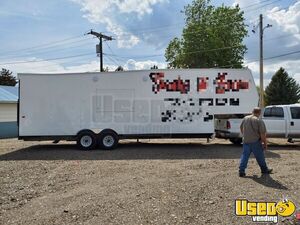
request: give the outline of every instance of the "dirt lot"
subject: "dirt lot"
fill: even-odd
[[[294,201],[299,208],[300,204],[299,186],[300,182],[300,144],[288,144],[283,140],[273,139],[266,156],[270,167],[274,169],[274,173],[270,176],[262,176],[254,158],[250,160],[246,178],[238,178],[237,169],[241,152],[241,147],[232,145],[227,141],[217,140],[208,143],[204,140],[143,140],[141,144],[133,141],[123,142],[117,150],[111,151],[96,150],[88,152],[77,150],[75,144],[65,142],[57,145],[47,142],[25,142],[12,139],[0,141],[0,224],[101,224],[105,225],[114,224],[127,224],[131,225],[150,224],[225,224],[255,224],[250,217],[235,217],[234,212],[234,201],[238,198],[245,198],[251,201],[277,201],[284,197],[288,197]],[[280,216],[280,224],[295,224],[287,221],[283,222]]]

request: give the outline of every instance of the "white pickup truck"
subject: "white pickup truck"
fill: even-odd
[[[290,143],[293,138],[300,138],[300,104],[293,104],[291,105],[279,105],[267,106],[263,111],[261,116],[266,125],[267,131],[267,136],[277,138],[287,138]],[[215,119],[215,133],[217,138],[229,139],[232,143],[237,144],[242,144],[242,136],[240,132],[240,126],[242,119],[243,115],[237,115],[237,118]]]

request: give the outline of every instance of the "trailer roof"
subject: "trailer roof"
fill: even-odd
[[[81,72],[57,73],[18,73],[18,76],[29,75],[74,75],[79,74],[77,75],[83,74],[81,75],[85,74],[89,75],[90,74],[104,74],[123,73],[130,73],[147,72],[151,71],[152,72],[169,71],[172,70],[177,71],[196,70],[213,70],[220,71],[221,69],[222,73],[224,71],[244,70],[250,70],[250,69],[246,67],[244,68],[187,68],[181,69],[183,68],[175,69],[163,69],[145,70],[135,70],[117,71],[101,72]]]
[[[0,85],[0,103],[14,103],[18,102],[18,87],[8,86],[4,86]]]

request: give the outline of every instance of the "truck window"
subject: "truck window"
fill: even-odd
[[[284,113],[283,108],[279,107],[275,107],[277,108],[273,108],[272,112],[272,114],[274,110],[274,117],[278,117],[283,118],[284,117]]]
[[[264,117],[272,117],[283,118],[284,116],[284,112],[282,107],[269,107],[271,108],[266,108],[264,112]]]
[[[264,112],[264,117],[271,117],[271,108],[266,108]]]
[[[292,119],[300,119],[300,107],[292,107],[290,108],[291,112]]]

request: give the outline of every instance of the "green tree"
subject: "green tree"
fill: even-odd
[[[15,86],[17,84],[17,80],[16,79],[9,70],[2,68],[2,70],[0,76],[0,85],[11,86]]]
[[[217,67],[238,68],[242,68],[243,59],[247,49],[245,45],[242,44],[243,40],[247,35],[247,30],[244,21],[243,11],[240,10],[239,6],[233,7],[235,8],[224,6],[217,7],[210,5],[210,0],[194,0],[191,4],[187,5],[184,10],[185,14],[185,26],[182,33],[182,37],[171,40],[165,52],[166,61],[169,62],[169,67],[174,68],[186,68]]]
[[[300,99],[300,88],[299,84],[297,84],[296,80],[289,76],[285,69],[281,67],[273,76],[270,83],[266,88],[265,93],[265,101],[266,105],[288,104],[290,104],[297,103]]]

